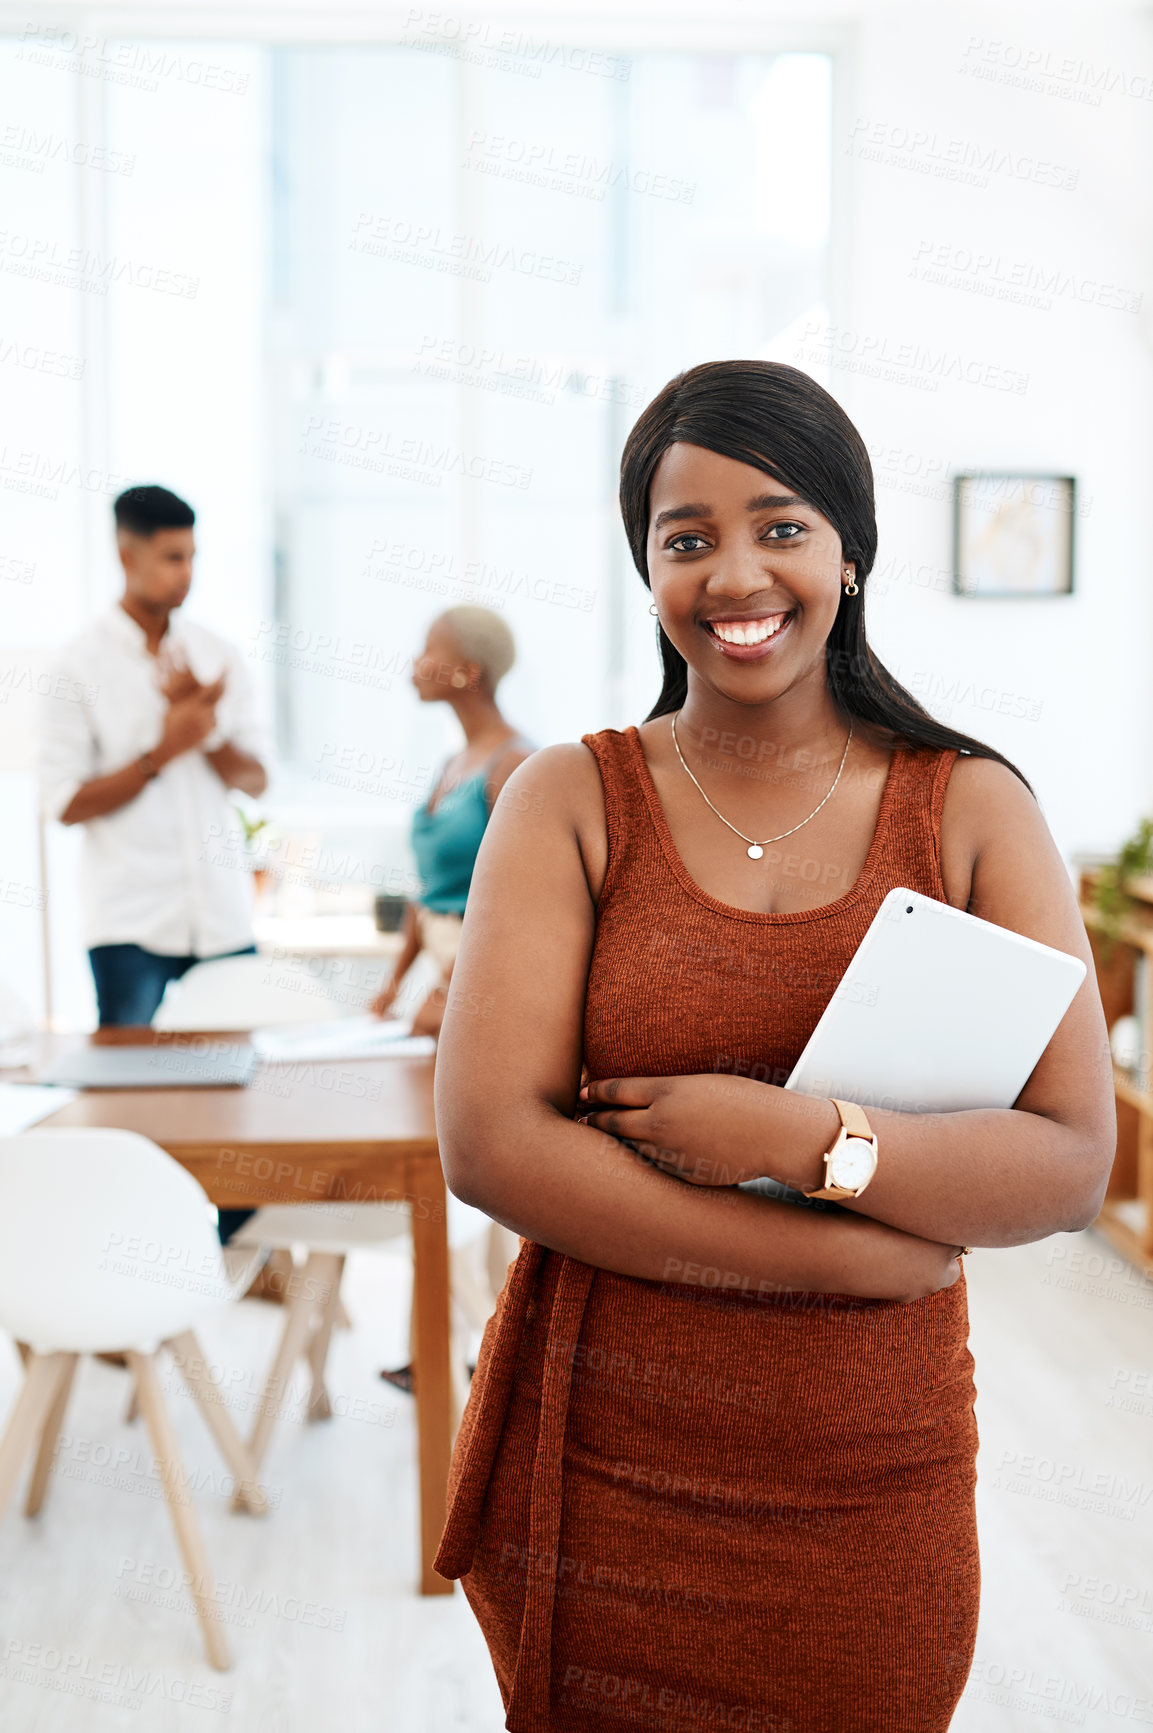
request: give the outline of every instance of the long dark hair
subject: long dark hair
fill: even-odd
[[[702,364],[675,377],[643,411],[626,441],[621,461],[620,508],[634,561],[646,586],[651,588],[646,556],[651,481],[661,456],[675,442],[691,443],[765,472],[816,508],[840,534],[844,561],[854,563],[858,595],[844,594],[826,645],[827,684],[835,704],[846,715],[887,729],[916,749],[951,749],[1002,763],[1033,792],[1023,773],[997,750],[938,721],[877,659],[867,642],[864,612],[865,584],[876,555],[877,539],[872,470],[865,444],[841,406],[806,373],[785,364],[753,359]],[[687,695],[687,663],[658,625],[664,685],[647,721],[680,709]]]

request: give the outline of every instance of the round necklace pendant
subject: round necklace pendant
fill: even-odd
[[[749,858],[756,860],[762,858],[764,851],[762,847],[755,843],[748,847],[747,852]]]

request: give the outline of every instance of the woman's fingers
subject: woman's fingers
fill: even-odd
[[[649,1128],[644,1109],[636,1108],[603,1109],[582,1114],[586,1123],[621,1140],[632,1140],[643,1138]]]
[[[636,1108],[650,1106],[661,1080],[641,1077],[619,1079],[590,1080],[581,1092],[581,1098],[592,1104]]]

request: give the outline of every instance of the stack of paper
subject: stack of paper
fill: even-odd
[[[0,1136],[11,1136],[22,1132],[69,1104],[76,1096],[76,1091],[68,1088],[4,1082],[0,1084]]]
[[[253,1048],[263,1063],[305,1063],[374,1058],[430,1055],[435,1052],[435,1039],[430,1036],[412,1036],[410,1022],[397,1019],[382,1019],[367,1015],[321,1023],[274,1026],[253,1030],[251,1038]]]

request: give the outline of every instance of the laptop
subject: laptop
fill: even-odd
[[[54,1059],[42,1069],[36,1081],[76,1089],[125,1090],[129,1089],[214,1088],[247,1085],[256,1066],[256,1056],[250,1045],[206,1041],[193,1046],[83,1046]]]

